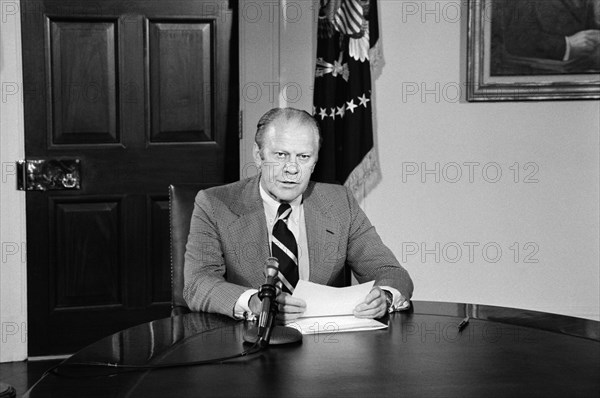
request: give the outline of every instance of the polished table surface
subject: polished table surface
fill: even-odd
[[[387,330],[304,335],[301,345],[271,346],[258,353],[218,364],[125,372],[115,368],[71,367],[68,363],[97,362],[144,365],[188,362],[227,356],[244,351],[243,336],[249,324],[215,314],[193,313],[159,320],[128,329],[98,341],[64,361],[58,371],[63,375],[47,374],[24,396],[35,397],[197,397],[205,396],[282,397],[384,396],[389,397],[600,397],[600,322],[532,311],[480,305],[415,301],[410,311],[389,315]],[[467,315],[471,316],[468,325],[459,333],[457,325]]]

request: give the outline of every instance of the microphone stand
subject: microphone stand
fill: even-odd
[[[266,283],[261,286],[258,296],[263,302],[263,306],[268,305],[269,311],[262,311],[258,323],[258,327],[251,326],[244,335],[244,342],[253,344],[257,343],[261,349],[265,348],[269,345],[282,345],[302,342],[302,334],[297,329],[280,325],[275,325],[275,321],[278,311],[278,307],[275,299],[277,295],[277,288],[271,283]]]
[[[257,335],[259,346],[262,348],[266,347],[269,343],[274,324],[274,320],[278,311],[278,307],[275,300],[276,294],[276,289],[274,285],[266,283],[262,285],[259,291],[258,296],[261,301],[269,300],[266,304],[270,306],[267,314],[261,313],[261,318],[259,319],[259,323]],[[262,318],[266,315],[266,319]]]
[[[243,337],[244,343],[253,344],[257,343],[261,349],[268,346],[294,344],[295,343],[302,343],[302,336],[301,332],[294,328],[282,325],[274,325],[277,309],[276,303],[272,303],[272,307],[275,307],[275,310],[270,312],[270,314],[267,325],[264,329],[264,334],[260,336],[259,328],[255,326],[250,326],[245,332]]]

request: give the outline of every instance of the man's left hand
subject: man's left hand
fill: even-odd
[[[353,313],[355,317],[360,318],[377,318],[381,317],[386,314],[387,311],[386,296],[384,292],[380,287],[374,287],[367,296],[363,302],[356,306]]]

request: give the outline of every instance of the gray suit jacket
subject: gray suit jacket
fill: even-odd
[[[191,310],[218,313],[232,316],[235,304],[241,294],[249,288],[257,288],[264,283],[264,262],[270,255],[268,235],[262,199],[259,192],[259,176],[201,191],[197,194],[186,248],[184,276],[185,282],[183,295]],[[344,266],[348,265],[360,283],[375,280],[377,285],[390,286],[398,289],[406,299],[412,296],[413,286],[410,276],[382,241],[349,190],[343,186],[311,182],[303,196],[303,200],[309,252],[310,272],[309,280],[316,283],[339,287],[345,285]]]

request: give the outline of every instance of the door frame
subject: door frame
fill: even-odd
[[[0,32],[0,60],[1,84],[0,117],[1,129],[0,162],[1,166],[0,193],[1,200],[0,223],[0,362],[22,361],[27,358],[27,298],[25,193],[16,189],[16,170],[15,161],[24,157],[24,127],[23,90],[21,46],[21,17],[18,2],[2,2]]]
[[[279,0],[279,7],[275,6],[272,1],[261,0],[247,3],[240,1],[239,18],[239,46],[240,124],[242,130],[240,140],[240,178],[250,177],[258,173],[252,155],[252,150],[257,122],[264,113],[275,107],[293,107],[305,110],[312,114],[314,75],[316,52],[319,0],[292,2]],[[260,47],[253,44],[261,43]],[[310,41],[303,39],[310,37]]]

